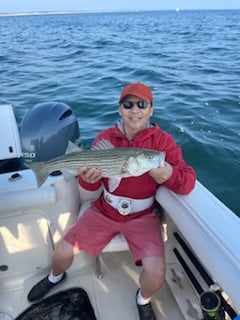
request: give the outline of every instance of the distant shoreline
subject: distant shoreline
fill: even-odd
[[[78,10],[80,11],[44,11],[26,12],[20,12],[0,13],[0,16],[26,16],[43,15],[49,15],[66,14],[71,14],[86,13],[95,12],[93,11],[82,11]]]
[[[64,10],[65,11],[44,11],[24,12],[9,12],[1,13],[0,11],[0,16],[25,16],[44,15],[52,15],[71,14],[79,14],[98,13],[112,13],[117,12],[115,13],[124,12],[138,12],[142,11],[143,12],[148,10]],[[157,11],[155,10],[149,10],[150,11]]]
[[[6,12],[0,13],[0,17],[7,16],[26,16],[47,15],[52,15],[71,14],[77,14],[98,13],[110,13],[131,12],[138,12],[165,11],[163,12],[170,11],[176,12],[178,13],[182,11],[223,11],[240,10],[240,9],[181,9],[178,8],[174,9],[165,9],[159,10],[161,9],[137,10],[75,10],[55,11],[44,11],[24,12]]]

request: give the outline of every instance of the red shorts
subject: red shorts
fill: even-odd
[[[125,236],[136,265],[141,265],[141,260],[145,257],[159,256],[164,258],[164,246],[161,233],[161,228],[158,216],[154,213],[147,214],[135,219],[124,222],[114,221],[107,217],[94,207],[89,207],[79,219],[77,223],[71,228],[65,236],[64,239],[75,247],[96,257],[119,231]]]

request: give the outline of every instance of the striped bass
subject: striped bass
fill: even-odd
[[[105,140],[99,143],[94,149],[88,150],[83,150],[71,142],[70,141],[65,155],[55,158],[45,162],[25,162],[26,166],[33,170],[36,177],[38,188],[42,185],[50,174],[55,171],[61,171],[66,179],[70,175],[77,176],[80,167],[85,167],[90,168],[94,167],[100,169],[103,177],[112,178],[112,186],[110,191],[115,190],[122,178],[133,176],[139,176],[149,171],[150,169],[164,166],[165,156],[165,152],[148,149],[136,148],[114,148],[111,143]]]

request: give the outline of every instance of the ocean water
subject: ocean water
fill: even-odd
[[[182,148],[186,161],[194,167],[201,182],[240,217],[240,40],[240,11],[175,11],[96,13],[48,15],[14,16],[0,17],[0,82],[1,86],[0,103],[9,103],[13,105],[19,126],[27,111],[37,103],[49,101],[61,101],[67,103],[74,111],[78,119],[84,146],[90,146],[92,140],[99,131],[113,124],[118,118],[118,98],[122,87],[130,82],[143,81],[152,88],[155,97],[152,121],[157,123],[165,130],[172,134],[177,142]]]

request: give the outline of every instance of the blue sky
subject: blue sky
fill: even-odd
[[[240,9],[240,0],[123,0],[119,1],[115,0],[0,0],[0,13],[9,12],[21,12],[44,11],[52,11],[75,10],[127,10],[125,9],[134,10],[161,10],[181,8],[182,10],[187,9]]]

